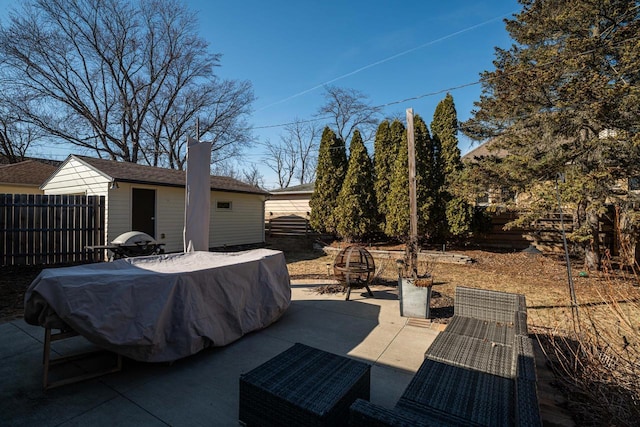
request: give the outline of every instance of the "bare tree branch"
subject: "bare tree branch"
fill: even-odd
[[[294,178],[298,178],[300,185],[314,181],[317,158],[318,140],[322,130],[312,122],[296,118],[293,122],[285,127],[279,144],[267,143],[268,153],[264,160],[267,166],[277,174],[280,188],[285,188],[290,186]]]
[[[361,92],[354,89],[349,89],[332,86],[327,86],[325,89],[325,104],[320,107],[318,114],[320,116],[329,116],[335,128],[336,134],[340,139],[346,143],[349,139],[355,129],[359,130],[362,136],[363,141],[366,142],[373,139],[378,122],[377,118],[381,111],[380,107],[375,107],[369,104],[368,96]]]
[[[38,101],[21,110],[23,120],[42,129],[49,135],[95,153],[102,157],[182,168],[185,154],[183,145],[187,135],[195,130],[195,120],[199,117],[203,126],[203,135],[214,141],[214,159],[236,156],[252,140],[245,118],[255,97],[249,82],[218,81],[214,73],[215,66],[219,65],[220,55],[209,53],[207,42],[197,35],[197,18],[178,0],[159,0],[130,2],[123,0],[28,0],[21,11],[13,14],[8,25],[0,30],[0,55],[4,61],[3,68],[11,77],[9,89]]]

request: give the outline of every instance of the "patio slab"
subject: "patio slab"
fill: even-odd
[[[170,364],[142,363],[125,359],[122,371],[95,379],[46,391],[42,390],[42,355],[44,328],[29,326],[22,319],[0,324],[0,339],[4,344],[0,350],[0,412],[3,422],[15,426],[82,426],[145,425],[198,426],[203,425],[238,426],[239,376],[278,354],[298,342],[337,354],[352,357],[372,364],[371,379],[371,401],[392,408],[422,361],[424,352],[438,333],[438,328],[407,326],[407,319],[399,316],[398,302],[392,288],[374,287],[374,299],[354,289],[350,301],[344,301],[344,294],[318,294],[314,284],[294,283],[292,287],[292,305],[280,320],[267,328],[250,334],[224,347],[208,349]],[[65,354],[74,348],[89,345],[82,338],[56,343],[53,351]],[[92,368],[85,362],[76,362],[70,368],[80,371]]]

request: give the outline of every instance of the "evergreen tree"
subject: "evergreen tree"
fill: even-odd
[[[320,144],[316,172],[316,179],[313,193],[310,199],[310,225],[316,231],[324,233],[336,233],[335,211],[337,206],[337,198],[343,183],[347,165],[346,150],[344,142],[337,138],[335,134],[328,126],[324,128]]]
[[[378,215],[374,188],[372,163],[358,130],[355,129],[350,146],[350,154],[347,172],[337,200],[336,217],[337,232],[347,241],[356,240],[360,241],[365,237],[372,234],[377,228],[377,219]]]
[[[397,119],[391,124],[391,130],[392,140],[397,144],[398,149],[393,168],[392,179],[390,183],[389,192],[387,199],[387,210],[385,228],[385,235],[401,240],[405,240],[408,238],[410,217],[409,194],[408,163],[408,150],[406,133],[404,125]]]
[[[385,119],[378,127],[375,138],[374,149],[374,186],[379,215],[379,225],[381,230],[384,231],[385,219],[388,212],[387,203],[390,185],[393,177],[394,164],[398,149],[398,145],[392,137],[390,123]]]
[[[437,184],[436,169],[440,149],[434,145],[424,121],[417,113],[414,117],[414,131],[416,174],[416,195],[418,224],[418,234],[424,238],[432,235],[437,224],[434,221],[436,205]],[[408,170],[408,146],[406,132],[400,122],[396,121],[391,126],[392,134],[399,138],[398,151],[394,165],[393,178],[390,186],[387,205],[388,209],[386,220],[385,234],[403,241],[408,237],[410,222],[409,187]],[[402,134],[398,133],[402,127]]]
[[[440,239],[449,236],[456,238],[466,236],[471,230],[473,212],[471,207],[464,198],[455,196],[451,191],[451,187],[463,168],[458,142],[458,120],[453,97],[448,93],[445,98],[439,102],[436,108],[431,125],[432,136],[435,144],[440,147],[439,163],[436,167],[439,172],[438,204],[440,208],[438,215],[443,226],[437,234]]]
[[[418,224],[418,234],[423,238],[429,238],[433,236],[438,227],[438,220],[440,217],[437,212],[438,205],[436,204],[439,185],[438,170],[439,147],[435,146],[426,124],[419,114],[415,114],[414,120],[415,159],[416,163],[416,189]]]
[[[435,110],[431,126],[431,130],[434,140],[438,140],[441,147],[441,165],[445,183],[458,172],[462,169],[461,154],[458,145],[458,139],[457,135],[458,129],[458,125],[457,114],[453,98],[449,92],[444,99],[439,102]]]
[[[557,208],[553,195],[555,182],[559,174],[565,174],[567,181],[559,184],[564,206],[573,210],[574,231],[569,237],[584,250],[586,268],[599,268],[602,249],[599,244],[599,217],[606,209],[606,204],[621,199],[615,191],[617,184],[640,174],[640,129],[637,124],[640,113],[640,42],[640,13],[637,0],[601,1],[581,1],[519,0],[523,10],[506,21],[507,30],[514,42],[509,49],[496,49],[495,70],[482,73],[482,94],[471,119],[463,124],[464,133],[476,140],[493,139],[494,148],[506,150],[508,156],[498,161],[491,159],[484,163],[492,188],[504,188],[529,194],[527,208],[531,215],[520,216],[520,223],[526,223]]]

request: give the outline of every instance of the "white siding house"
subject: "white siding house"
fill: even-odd
[[[120,162],[75,155],[70,155],[41,187],[45,194],[71,194],[104,195],[106,202],[106,244],[126,231],[142,231],[152,236],[160,243],[164,243],[166,252],[182,252],[185,208],[185,172],[130,163]],[[209,243],[210,248],[260,244],[264,242],[264,203],[268,193],[253,186],[228,177],[211,176],[211,209]]]
[[[314,190],[314,184],[310,183],[271,191],[268,199],[265,203],[265,215],[268,220],[282,216],[298,216],[304,218],[308,218],[310,211],[309,201]]]

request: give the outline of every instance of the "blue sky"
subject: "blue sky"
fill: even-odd
[[[186,0],[187,6],[197,13],[201,36],[209,42],[211,51],[223,55],[218,73],[222,78],[248,80],[252,82],[257,100],[250,120],[258,142],[279,141],[283,128],[267,127],[290,122],[296,118],[311,119],[323,102],[322,85],[327,84],[359,90],[369,96],[372,105],[382,105],[416,97],[420,98],[384,107],[385,116],[404,117],[406,109],[411,107],[430,124],[436,104],[445,96],[447,89],[477,82],[481,71],[493,69],[494,47],[508,47],[511,43],[502,20],[520,10],[516,0],[450,0],[446,2],[424,1],[407,3],[385,0],[372,1],[302,0],[297,2],[281,0],[212,1],[208,0]],[[468,118],[480,93],[480,85],[473,85],[452,91],[460,121]],[[257,164],[265,178],[267,189],[276,186],[275,176],[264,165],[264,153],[258,144],[243,159],[248,163]],[[460,148],[464,155],[470,148],[470,142],[460,135]],[[0,0],[0,14],[4,15],[13,1]],[[422,95],[445,91],[428,97]],[[60,158],[69,153],[59,153]]]
[[[495,46],[508,47],[511,43],[502,20],[519,10],[516,0],[451,0],[447,2],[424,1],[407,3],[392,1],[345,1],[325,0],[292,2],[281,0],[270,1],[216,2],[189,0],[188,5],[198,12],[202,34],[211,44],[212,50],[223,54],[219,75],[224,77],[251,80],[258,98],[252,119],[255,127],[269,126],[290,122],[296,117],[311,118],[323,102],[322,87],[325,83],[358,90],[368,95],[373,105],[381,105],[477,82],[481,71],[492,68]],[[384,115],[404,117],[406,109],[411,107],[429,123],[438,102],[445,96],[446,92],[385,107]],[[461,121],[468,118],[480,93],[480,85],[475,85],[451,91]],[[259,141],[279,141],[282,128],[255,129]],[[261,163],[262,151],[258,148],[246,157],[247,161]],[[460,136],[460,149],[464,153],[469,150],[470,142]],[[276,184],[268,171],[264,171],[268,189]]]

